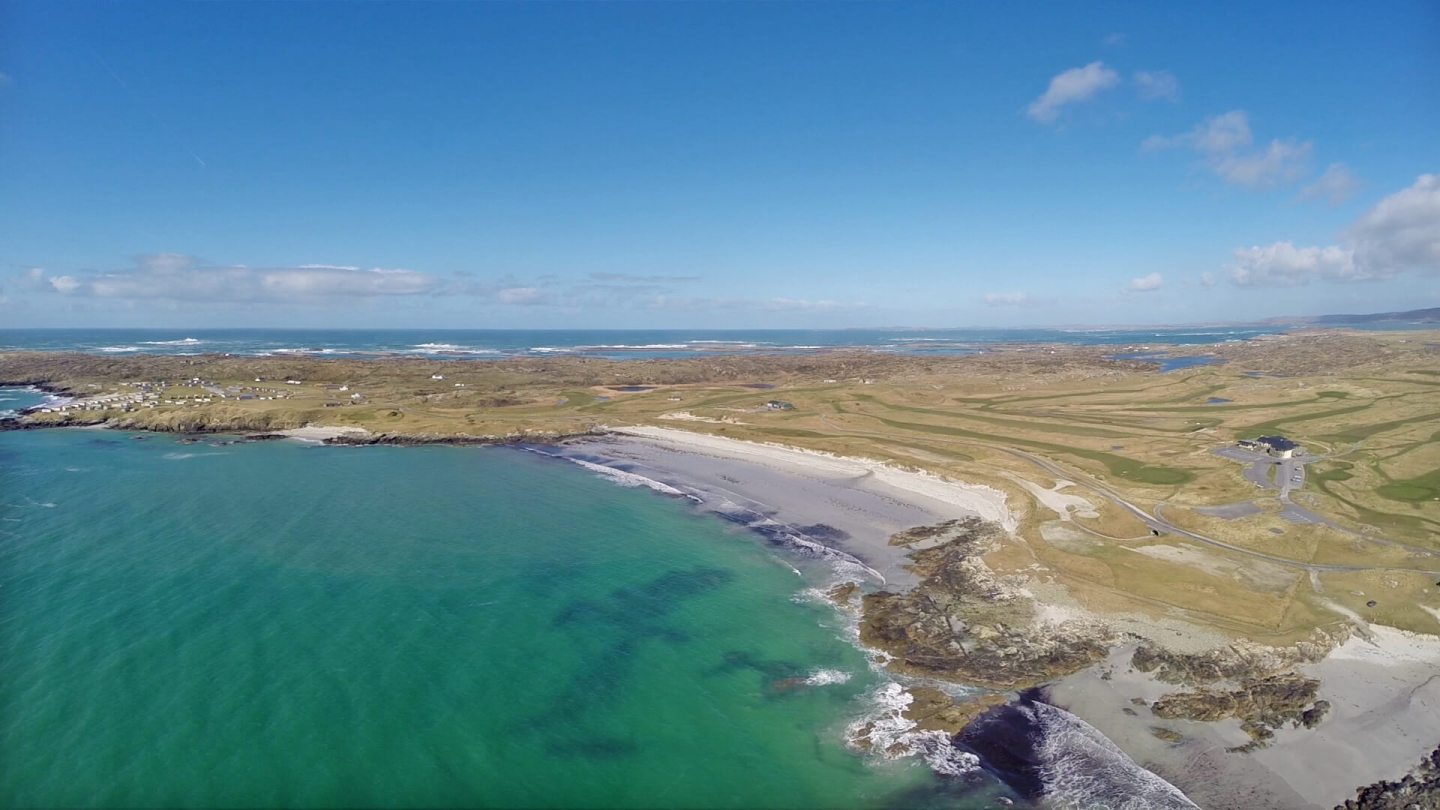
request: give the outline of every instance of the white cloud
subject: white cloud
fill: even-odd
[[[435,291],[441,286],[438,277],[412,270],[321,265],[253,269],[242,265],[210,266],[193,257],[177,254],[157,254],[138,258],[133,268],[114,271],[47,277],[48,287],[61,295],[123,299],[151,299],[202,302],[288,301],[422,294]],[[41,279],[45,273],[31,270],[29,274]]]
[[[1120,46],[1124,44],[1127,36],[1123,33],[1115,32],[1105,36],[1102,40],[1102,44],[1112,47]]]
[[[1162,286],[1163,280],[1162,275],[1157,272],[1153,272],[1146,275],[1133,279],[1130,283],[1128,289],[1135,292],[1147,292],[1157,290]]]
[[[63,294],[69,294],[74,292],[82,286],[80,281],[70,276],[66,275],[49,279],[49,283],[54,290]]]
[[[1369,274],[1390,275],[1406,271],[1440,272],[1440,174],[1420,175],[1412,186],[1384,198],[1347,230],[1343,238],[1353,245],[1357,264]]]
[[[1235,250],[1235,262],[1230,267],[1230,279],[1239,286],[1295,286],[1318,280],[1343,282],[1381,280],[1408,272],[1440,273],[1440,175],[1420,175],[1412,186],[1383,199],[1342,234],[1339,245],[1315,247],[1298,247],[1287,241]]]
[[[1200,285],[1205,288],[1213,287],[1219,280],[1213,272],[1203,272],[1200,276],[1199,281]]]
[[[1228,184],[1250,189],[1260,190],[1293,183],[1301,179],[1308,173],[1312,144],[1292,139],[1275,139],[1261,149],[1253,148],[1253,136],[1246,111],[1234,110],[1205,120],[1188,133],[1172,136],[1152,136],[1143,142],[1142,149],[1153,150],[1182,147],[1192,149],[1203,157],[1206,166]]]
[[[1360,186],[1360,181],[1344,163],[1331,163],[1319,178],[1302,189],[1300,193],[1302,197],[1309,199],[1324,199],[1333,205],[1338,205],[1351,197]]]
[[[1142,100],[1149,101],[1164,100],[1174,102],[1178,101],[1180,97],[1180,87],[1177,77],[1169,71],[1138,71],[1134,73],[1132,79],[1137,93]]]
[[[1042,123],[1053,123],[1058,117],[1062,108],[1068,105],[1086,101],[1103,91],[1115,86],[1119,81],[1119,74],[1098,60],[1084,66],[1067,70],[1052,78],[1046,92],[1029,105],[1026,113],[1033,119]]]
[[[1009,306],[1020,306],[1029,302],[1029,294],[1021,292],[1010,292],[1006,293],[987,293],[983,298],[985,304],[992,307]]]
[[[41,267],[30,267],[17,276],[19,288],[31,290],[42,289],[48,289],[49,285],[45,269]]]
[[[548,303],[548,297],[541,289],[534,287],[509,287],[498,290],[495,297],[502,303],[512,305],[534,305]]]
[[[1266,189],[1299,181],[1308,173],[1312,146],[1309,142],[1299,143],[1292,139],[1280,140],[1276,139],[1259,152],[1235,153],[1215,157],[1210,164],[1213,171],[1229,184],[1251,189]]]
[[[1340,280],[1359,280],[1351,251],[1337,246],[1319,247],[1297,247],[1289,242],[1278,242],[1271,245],[1243,248],[1235,251],[1235,262],[1230,269],[1231,280],[1239,286],[1293,286],[1306,283],[1313,279]]]

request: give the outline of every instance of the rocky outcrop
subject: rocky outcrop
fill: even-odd
[[[1316,697],[1320,681],[1294,673],[1244,678],[1232,689],[1205,688],[1168,695],[1154,702],[1150,708],[1156,717],[1211,722],[1228,718],[1237,718],[1252,739],[1251,743],[1232,750],[1247,751],[1262,746],[1273,737],[1275,730],[1287,724],[1312,728],[1322,720],[1330,708],[1329,703]]]
[[[1272,647],[1246,642],[1237,642],[1224,647],[1200,653],[1183,653],[1159,647],[1148,641],[1142,642],[1133,653],[1131,664],[1138,671],[1152,674],[1162,682],[1179,685],[1196,686],[1292,670],[1298,665],[1321,661],[1336,645],[1345,640],[1343,632],[1317,635],[1290,647]]]
[[[1136,648],[1131,663],[1136,670],[1154,675],[1160,681],[1192,688],[1165,696],[1150,706],[1156,717],[1208,722],[1231,718],[1239,719],[1252,742],[1229,750],[1243,753],[1266,745],[1283,725],[1312,728],[1321,723],[1331,707],[1328,701],[1316,698],[1320,681],[1295,673],[1296,666],[1321,660],[1344,638],[1344,631],[1330,634],[1317,633],[1312,639],[1287,647],[1271,647],[1245,642],[1197,654],[1166,650],[1146,641]]]
[[[1440,810],[1440,746],[1423,760],[1411,773],[1396,781],[1382,781],[1357,789],[1355,798],[1337,806],[1334,810]]]
[[[901,672],[1006,690],[1026,688],[1078,670],[1104,657],[1115,637],[1103,624],[1079,620],[1051,623],[1038,622],[1033,598],[1017,585],[996,576],[981,557],[993,547],[1003,531],[998,526],[973,518],[941,524],[942,532],[908,532],[904,535],[939,544],[912,554],[913,568],[923,579],[908,593],[877,592],[864,596],[861,641],[894,657],[888,666]]]
[[[971,722],[990,708],[1005,703],[1007,699],[1003,694],[990,692],[957,700],[938,688],[921,686],[908,689],[913,700],[904,713],[906,718],[915,722],[917,729],[924,731],[941,731],[953,736],[958,734]]]

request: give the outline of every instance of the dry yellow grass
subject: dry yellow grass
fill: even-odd
[[[1268,641],[1297,638],[1358,608],[1351,591],[1386,592],[1379,615],[1400,627],[1435,632],[1436,576],[1403,573],[1403,569],[1440,570],[1440,559],[1356,539],[1360,531],[1440,552],[1440,355],[1426,348],[1439,334],[1323,333],[1176,351],[1217,355],[1227,363],[1162,374],[1140,364],[1112,362],[1097,347],[1013,347],[962,358],[921,358],[863,354],[621,362],[573,359],[499,362],[335,361],[270,358],[124,358],[20,354],[0,356],[0,380],[47,383],[85,394],[134,390],[121,383],[166,380],[165,398],[204,396],[187,380],[197,376],[219,388],[260,387],[289,397],[87,413],[84,418],[165,429],[209,427],[269,429],[307,424],[351,425],[387,435],[502,436],[581,433],[601,425],[649,424],[877,459],[996,486],[1028,514],[1014,540],[987,558],[1000,573],[1055,577],[1090,608],[1186,617],[1228,633]],[[1330,459],[1316,463],[1296,502],[1341,525],[1339,530],[1284,521],[1273,496],[1241,478],[1242,466],[1212,451],[1262,433],[1282,433]],[[1018,475],[1047,490],[1062,478],[1076,483],[1063,492],[1090,500],[1099,516],[1074,519],[1048,542],[1041,527],[1055,515],[1011,477]],[[1175,537],[1152,538],[1148,527],[1119,500],[1208,538],[1235,547],[1232,551]],[[1258,500],[1262,513],[1231,520],[1200,514],[1194,508]],[[1374,568],[1364,573],[1306,569],[1306,565]],[[794,410],[765,410],[771,398],[791,402]]]

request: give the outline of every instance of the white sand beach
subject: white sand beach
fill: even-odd
[[[797,468],[812,475],[860,478],[872,476],[882,485],[923,499],[958,507],[969,513],[1000,524],[1010,532],[1016,528],[1016,520],[1008,506],[1003,492],[987,486],[962,482],[915,470],[907,470],[876,460],[842,456],[776,444],[745,441],[661,427],[638,426],[617,429],[613,432],[677,446],[688,450],[792,470]]]
[[[1440,637],[1417,635],[1377,625],[1369,627],[1369,639],[1356,634],[1319,663],[1302,666],[1298,671],[1320,681],[1318,697],[1332,703],[1329,715],[1313,729],[1281,728],[1268,746],[1245,754],[1225,750],[1250,741],[1235,720],[1207,723],[1157,718],[1144,704],[1181,689],[1129,668],[1134,645],[1118,647],[1103,666],[1091,668],[1062,679],[1048,691],[1052,701],[1089,722],[1141,764],[1177,786],[1206,810],[1299,810],[1303,808],[1332,808],[1355,796],[1356,788],[1384,779],[1398,779],[1440,744]],[[1156,727],[1178,732],[1184,739],[1168,743],[1151,733]]]
[[[1322,661],[1299,669],[1320,681],[1319,697],[1331,703],[1330,715],[1314,729],[1280,729],[1268,746],[1246,754],[1226,751],[1251,741],[1236,719],[1211,723],[1160,719],[1151,713],[1147,704],[1179,689],[1129,667],[1134,644],[1120,645],[1105,662],[1057,681],[1049,690],[1050,699],[1095,727],[1141,765],[1175,785],[1206,810],[1252,810],[1333,807],[1354,796],[1355,789],[1381,779],[1398,779],[1440,743],[1440,637],[1410,634],[1379,625],[1363,629]],[[888,589],[910,587],[916,579],[906,568],[908,550],[888,545],[888,537],[898,530],[976,514],[1015,530],[1015,516],[1001,491],[868,460],[657,427],[615,428],[608,437],[568,442],[563,453],[661,482],[720,512],[738,508],[789,526],[856,557],[879,573]],[[1040,500],[1063,518],[1089,511],[1092,504],[1055,486]],[[1073,609],[1040,593],[1042,615]],[[1180,733],[1183,739],[1172,743],[1154,735],[1157,727]],[[1206,648],[1225,643],[1222,637],[1200,634]]]
[[[304,427],[281,430],[274,432],[287,437],[306,441],[321,442],[326,440],[343,436],[354,436],[359,437],[369,435],[369,431],[357,427],[308,425]]]
[[[1013,529],[1016,522],[1003,493],[993,488],[950,480],[926,473],[900,469],[877,461],[844,457],[777,445],[749,442],[660,427],[614,428],[611,436],[567,442],[561,454],[656,480],[694,495],[708,508],[734,519],[737,512],[749,513],[755,521],[772,521],[790,527],[805,537],[858,558],[877,573],[888,588],[909,587],[916,579],[906,568],[908,550],[887,544],[889,537],[900,530],[976,515]]]

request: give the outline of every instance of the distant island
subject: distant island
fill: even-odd
[[[1364,314],[1334,314],[1317,316],[1267,319],[1261,323],[1283,325],[1353,325],[1391,323],[1440,323],[1440,306],[1399,312],[1388,312]]]

